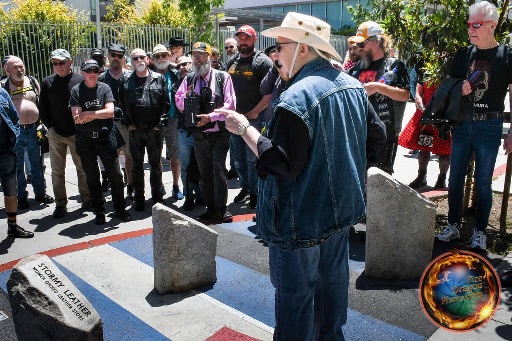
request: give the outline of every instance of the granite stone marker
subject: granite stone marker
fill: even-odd
[[[163,205],[155,204],[152,212],[153,230],[154,283],[157,292],[162,295],[181,292],[217,282],[216,271],[216,265],[217,233],[203,224]]]
[[[25,340],[103,340],[103,331],[101,318],[91,304],[75,286],[53,262],[50,258],[44,255],[33,255],[20,260],[14,268],[7,283],[7,287],[17,336],[20,341]]]
[[[365,276],[371,278],[409,280],[415,280],[420,278],[425,268],[432,259],[436,210],[435,204],[425,197],[409,187],[396,181],[391,175],[377,168],[373,167],[368,170],[367,191],[366,248],[365,255]]]

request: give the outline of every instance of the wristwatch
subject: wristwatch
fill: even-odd
[[[244,136],[246,134],[247,130],[250,125],[247,123],[243,124],[238,127],[238,135],[240,136]]]

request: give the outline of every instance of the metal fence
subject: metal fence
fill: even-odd
[[[24,23],[7,21],[1,21],[0,26],[0,53],[1,57],[8,55],[15,55],[23,59],[27,70],[27,74],[31,75],[41,80],[52,73],[52,68],[49,62],[50,52],[59,48],[63,48],[69,51],[73,58],[74,70],[78,71],[81,64],[89,55],[91,48],[96,47],[101,38],[103,48],[113,42],[125,44],[130,50],[136,47],[151,51],[155,45],[167,42],[171,36],[181,36],[189,43],[191,39],[190,29],[178,29],[167,26],[151,25],[116,25],[102,22],[98,33],[95,23],[65,24]],[[234,36],[235,31],[223,30],[217,30],[216,40],[210,43],[219,47],[224,60],[227,59],[224,48],[224,40]],[[346,42],[346,37],[332,36],[331,42],[342,57],[347,49]],[[256,42],[256,48],[262,50],[275,43],[275,39],[264,37],[260,33]]]

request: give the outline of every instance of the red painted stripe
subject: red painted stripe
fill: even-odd
[[[106,237],[100,238],[86,242],[82,242],[61,247],[41,252],[40,253],[48,256],[49,257],[53,257],[73,252],[78,251],[105,244],[147,235],[152,233],[152,228],[145,229],[136,231],[128,232]],[[0,273],[11,269],[17,264],[17,262],[21,259],[17,259],[0,265]]]
[[[493,173],[493,178],[501,176],[501,175],[506,173],[506,164],[505,164],[496,168]]]
[[[233,330],[227,327],[224,327],[221,329],[213,335],[206,339],[205,341],[259,341],[259,339],[254,338]]]

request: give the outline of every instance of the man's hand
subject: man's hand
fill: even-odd
[[[241,126],[245,124],[249,124],[247,117],[232,110],[224,109],[220,108],[222,109],[215,109],[215,113],[220,113],[226,115],[226,121],[225,119],[226,129],[232,133],[237,134],[238,134],[239,128]]]
[[[508,133],[504,140],[503,146],[503,150],[504,148],[506,154],[510,154],[508,153],[512,152],[512,134]]]
[[[464,80],[462,86],[462,95],[464,96],[469,95],[472,91],[471,86],[468,80]]]
[[[365,83],[363,86],[366,91],[368,96],[370,96],[378,92],[379,87],[384,83],[374,82],[367,82],[369,83]]]
[[[245,115],[247,118],[252,120],[258,118],[258,114],[260,114],[256,112],[256,113],[252,110],[248,112]]]
[[[136,130],[136,126],[134,125],[130,125],[126,128],[129,130]]]
[[[198,128],[199,127],[201,127],[211,122],[211,120],[208,114],[199,114],[195,116],[201,120],[197,123]]]

